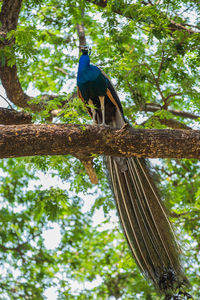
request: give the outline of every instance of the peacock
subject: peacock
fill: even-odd
[[[112,189],[120,221],[130,250],[139,268],[146,278],[150,278],[159,293],[165,295],[165,299],[179,299],[179,296],[188,284],[188,281],[181,266],[180,253],[180,249],[175,237],[174,232],[167,215],[166,210],[162,202],[151,172],[148,160],[141,158],[131,157],[114,157],[110,156],[105,158]],[[93,120],[93,124],[97,124],[100,126],[109,126],[116,129],[123,127],[126,123],[121,103],[117,93],[108,76],[100,69],[96,66],[90,64],[90,57],[88,53],[88,47],[81,47],[82,53],[79,62],[77,80],[77,87],[78,95],[86,105],[88,112]],[[189,298],[190,294],[184,293]]]

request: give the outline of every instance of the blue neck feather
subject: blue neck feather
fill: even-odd
[[[84,54],[80,56],[78,71],[77,81],[78,85],[80,83],[88,82],[87,81],[95,80],[101,72],[96,66],[90,65],[90,60],[89,55],[85,54]]]
[[[90,64],[90,59],[88,55],[86,54],[82,54],[84,55],[81,55],[79,62],[79,71],[82,72],[87,70]]]

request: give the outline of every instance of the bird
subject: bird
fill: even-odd
[[[180,247],[178,243],[173,229],[154,179],[148,160],[143,158],[131,157],[123,157],[107,156],[105,159],[111,185],[121,225],[130,250],[135,261],[141,271],[146,278],[151,280],[158,293],[165,296],[165,299],[179,299],[183,293],[189,299],[192,297],[185,291],[189,284],[187,277],[185,276],[180,257]],[[90,63],[90,55],[88,46],[81,46],[82,53],[79,60],[77,79],[77,90],[78,96],[85,104],[88,112],[92,119],[94,125],[103,126],[108,126],[115,129],[120,129],[127,123],[119,97],[109,77],[98,67]]]

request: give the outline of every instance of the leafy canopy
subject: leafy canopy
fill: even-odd
[[[112,79],[121,97],[126,116],[134,126],[139,126],[139,117],[145,117],[148,121],[142,126],[158,128],[174,127],[174,120],[181,126],[185,125],[198,129],[198,122],[177,114],[177,110],[198,115],[200,108],[199,72],[200,62],[200,1],[183,0],[137,1],[109,0],[105,9],[98,5],[107,1],[96,1],[96,6],[92,1],[56,0],[28,0],[23,2],[17,29],[7,33],[7,41],[16,41],[0,48],[1,64],[12,66],[16,64],[21,85],[26,92],[35,94],[31,103],[44,103],[43,110],[34,113],[27,109],[32,115],[35,122],[49,122],[50,112],[58,110],[54,123],[79,123],[83,124],[91,122],[83,105],[75,94],[79,39],[77,31],[77,24],[84,24],[85,34],[88,44],[92,46],[91,62],[102,68]],[[113,225],[111,229],[106,230],[93,225],[94,214],[103,208],[105,218],[104,222],[106,226],[112,221],[110,214],[115,208],[105,173],[102,158],[94,158],[95,168],[99,178],[99,186],[92,187],[82,163],[70,156],[15,159],[9,159],[1,161],[0,216],[0,239],[1,279],[0,286],[1,294],[4,299],[44,299],[44,293],[47,287],[56,287],[58,299],[160,299],[150,285],[142,278],[131,257],[119,225]],[[155,167],[156,171],[160,176],[160,189],[183,249],[186,268],[192,287],[192,295],[199,299],[200,271],[199,261],[200,233],[200,181],[198,160],[165,160]],[[55,249],[50,249],[46,246],[43,232],[56,224],[60,225],[61,241]],[[55,182],[51,188],[44,188],[38,177],[49,172]],[[84,202],[79,195],[85,199],[92,195],[91,209],[84,213]],[[150,106],[159,109],[155,114],[150,110]],[[75,282],[79,284],[79,289],[72,288]],[[64,183],[60,186],[55,183],[60,180]]]

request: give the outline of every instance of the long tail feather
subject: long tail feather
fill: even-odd
[[[110,180],[122,226],[130,249],[134,257],[137,264],[145,276],[151,279],[158,291],[166,295],[170,295],[183,286],[189,284],[183,272],[180,261],[180,250],[177,244],[173,229],[169,221],[163,205],[151,174],[146,160],[139,158],[106,157],[106,162],[109,174]],[[112,124],[113,128],[120,125],[116,117]]]
[[[107,166],[109,171],[112,187],[114,193],[118,211],[127,241],[134,257],[139,267],[146,276],[151,278],[158,290],[162,292],[167,292],[170,290],[174,290],[187,282],[186,278],[182,271],[179,256],[179,249],[174,236],[173,230],[164,209],[155,186],[151,178],[148,168],[144,159],[130,158],[121,158],[107,157]]]

